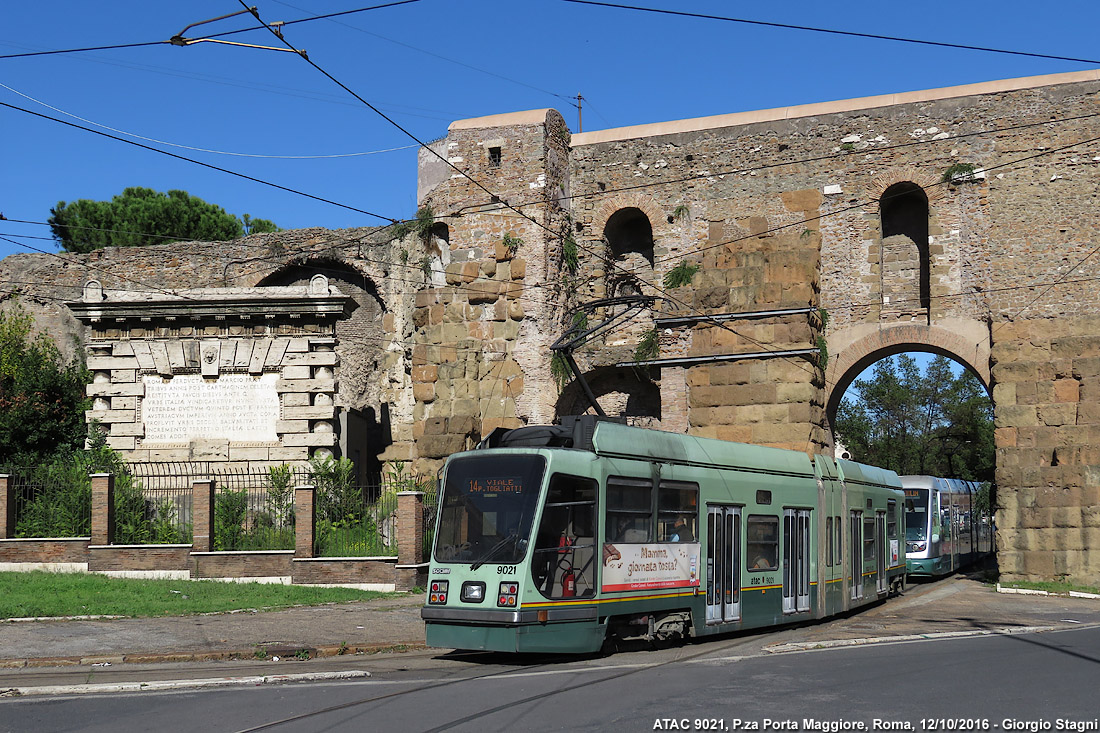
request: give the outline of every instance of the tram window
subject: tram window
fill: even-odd
[[[825,556],[826,566],[832,567],[833,563],[833,519],[831,516],[826,518],[826,528],[825,537],[826,541],[825,546]]]
[[[607,512],[605,528],[608,542],[641,543],[652,541],[653,484],[651,480],[621,477],[609,477],[607,485]]]
[[[662,481],[658,488],[658,541],[667,542],[697,542],[698,488],[697,484],[666,481]]]
[[[887,516],[887,535],[888,539],[897,539],[898,535],[897,502],[894,499],[887,502],[888,507]]]
[[[875,559],[875,520],[872,518],[865,518],[863,528],[863,558],[864,562],[873,562]]]
[[[771,505],[772,499],[772,493],[768,490],[756,490],[756,504],[764,506]]]
[[[778,517],[751,515],[747,518],[746,531],[746,548],[750,571],[769,570],[778,570],[779,526]]]
[[[532,560],[532,576],[536,586],[545,597],[554,598],[595,595],[595,562],[596,554],[595,529],[597,482],[593,479],[555,473],[551,478],[546,501],[536,537]]]

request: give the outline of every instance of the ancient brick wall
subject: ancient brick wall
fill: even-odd
[[[105,368],[89,393],[97,402],[92,417],[110,426],[112,446],[129,452],[138,449],[138,427],[123,435],[126,425],[138,425],[141,369],[131,345],[145,341],[220,339],[230,347],[220,353],[235,364],[238,347],[257,347],[261,341],[286,342],[279,364],[266,365],[271,348],[264,358],[265,367],[301,372],[315,365],[283,365],[286,355],[323,348],[298,348],[309,339],[337,337],[334,366],[339,373],[334,408],[354,408],[368,414],[380,436],[371,443],[378,461],[414,458],[411,417],[413,403],[408,365],[412,350],[412,307],[425,245],[414,237],[395,246],[387,229],[320,230],[314,229],[253,236],[227,243],[182,242],[143,248],[110,248],[83,255],[15,255],[0,262],[0,283],[10,283],[3,294],[5,302],[16,298],[35,315],[38,325],[53,334],[75,334],[57,339],[71,353],[94,339],[118,342],[98,358],[134,360],[128,367]],[[81,300],[86,281],[99,280],[108,300],[124,291],[155,299],[182,289],[271,286],[305,283],[316,273],[334,279],[338,289],[344,286],[357,305],[347,323],[327,330],[316,323],[271,327],[260,312],[253,323],[227,323],[214,334],[196,332],[190,323],[99,324],[99,332],[81,325],[63,304]],[[198,448],[204,459],[278,463],[307,459],[312,444],[299,443],[272,451],[266,446],[238,446],[233,457],[222,444]],[[292,413],[315,409],[311,390],[283,390],[285,417],[290,420],[313,419]],[[137,460],[195,460],[191,445],[183,452],[134,455]],[[184,352],[176,365],[165,350],[168,373],[185,372],[195,367]]]
[[[1095,206],[1100,72],[1080,72],[570,135],[559,113],[544,109],[455,122],[445,138],[420,151],[419,198],[437,217],[432,236],[389,241],[385,231],[289,232],[217,244],[192,243],[55,258],[22,255],[0,262],[0,281],[49,283],[28,293],[40,317],[72,332],[65,313],[47,304],[75,297],[93,265],[107,288],[132,287],[125,277],[165,288],[300,282],[310,268],[344,268],[367,319],[345,325],[340,396],[350,405],[388,405],[394,441],[384,457],[416,459],[425,471],[496,427],[545,422],[588,407],[576,384],[558,390],[548,351],[584,301],[637,293],[660,299],[575,352],[606,410],[664,429],[816,452],[832,446],[827,417],[860,369],[891,353],[922,348],[956,357],[992,389],[997,424],[998,542],[1005,577],[1064,577],[1097,583],[1098,488],[1096,359],[1100,359],[1100,310],[1094,293],[1100,262],[1092,257],[1100,224]],[[665,278],[683,263],[698,268],[688,282],[666,287]],[[621,303],[592,311],[593,322],[622,312]],[[657,366],[630,368],[643,355]],[[656,338],[656,354],[639,349]]]
[[[561,235],[567,226],[561,200],[568,189],[567,160],[568,132],[560,115],[551,109],[455,123],[441,149],[450,162],[484,185],[484,189],[456,173],[425,192],[424,200],[449,226],[449,239],[441,257],[444,275],[417,295],[413,317],[416,330],[412,362],[413,392],[416,402],[413,417],[418,453],[427,469],[451,453],[471,447],[476,440],[496,427],[552,421],[554,392],[544,388],[551,382],[547,355],[561,319],[558,302]],[[422,168],[439,166],[422,155]]]

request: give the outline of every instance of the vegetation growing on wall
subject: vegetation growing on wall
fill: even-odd
[[[663,280],[665,288],[670,289],[682,287],[690,284],[694,276],[699,271],[699,266],[691,264],[684,260],[666,274]]]

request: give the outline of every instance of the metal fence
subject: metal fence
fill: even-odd
[[[192,540],[192,476],[184,471],[173,470],[176,464],[130,464],[127,473],[115,475],[115,544],[190,544]]]
[[[438,508],[438,482],[433,481],[424,486],[423,513],[422,517],[423,525],[423,534],[422,556],[426,562],[430,560],[434,541],[434,537]]]
[[[209,476],[215,480],[216,489],[214,512],[214,550],[286,550],[295,548],[294,487],[308,482],[308,471],[288,466],[281,466],[263,470],[234,469],[219,467]]]
[[[66,538],[91,536],[91,479],[82,466],[49,465],[34,468],[18,467],[0,467],[0,473],[7,473],[12,490],[15,518],[15,536],[21,538]]]
[[[359,486],[338,462],[327,465],[260,468],[229,467],[207,462],[132,463],[126,472],[114,475],[115,544],[191,544],[193,535],[193,483],[212,479],[215,483],[213,542],[214,550],[274,550],[295,548],[294,487],[302,485],[314,485],[316,508],[315,556],[324,557],[392,556],[397,554],[397,492],[412,490],[424,491],[423,533],[425,557],[431,550],[436,511],[436,482],[403,473],[403,467],[387,475],[388,482]],[[29,469],[0,467],[0,472],[9,473],[13,491],[17,537],[89,537],[91,522],[91,481],[83,465],[68,466],[54,465]]]
[[[394,485],[368,486],[342,485],[318,486],[315,498],[317,503],[316,512],[315,555],[319,557],[350,557],[391,556],[397,554],[397,532],[396,521],[397,497]],[[370,497],[379,497],[372,501]]]

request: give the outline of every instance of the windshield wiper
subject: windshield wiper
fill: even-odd
[[[484,564],[501,550],[511,543],[515,543],[520,537],[516,534],[510,534],[500,540],[492,547],[479,559],[470,566],[470,570],[475,570]]]

